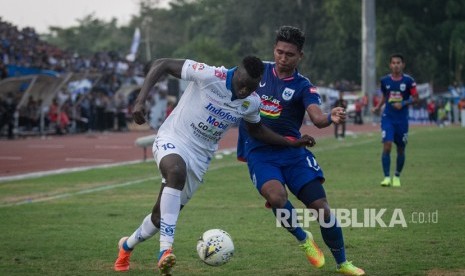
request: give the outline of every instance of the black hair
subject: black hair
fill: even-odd
[[[398,53],[395,53],[391,54],[389,61],[390,60],[391,62],[393,58],[400,58],[403,64],[404,62],[404,56],[402,54]]]
[[[262,75],[264,71],[264,65],[262,61],[257,57],[253,56],[246,56],[242,61],[242,63],[247,72],[250,77],[255,78],[260,78]]]
[[[299,28],[291,26],[281,26],[276,32],[276,36],[275,43],[277,43],[281,41],[293,44],[293,45],[297,46],[298,50],[301,51],[305,42],[305,36],[304,34]]]

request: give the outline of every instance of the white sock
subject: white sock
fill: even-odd
[[[165,249],[171,248],[174,241],[174,237],[177,220],[180,212],[181,198],[181,191],[170,187],[164,187],[160,201],[160,210],[161,214],[160,227],[160,251],[167,250]]]
[[[150,238],[156,234],[159,230],[153,223],[151,220],[151,215],[153,214],[148,214],[144,219],[142,223],[138,229],[127,239],[127,244],[129,248],[133,248],[138,244]]]

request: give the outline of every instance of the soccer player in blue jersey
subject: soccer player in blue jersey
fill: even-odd
[[[295,214],[294,208],[288,198],[286,187],[309,209],[317,212],[323,239],[331,251],[337,263],[336,271],[348,275],[364,275],[364,271],[346,260],[342,230],[331,213],[323,185],[325,179],[322,170],[313,154],[305,148],[292,148],[284,146],[275,146],[264,143],[250,136],[245,125],[241,124],[239,130],[239,135],[237,152],[239,160],[246,161],[252,181],[259,192],[267,201],[267,206],[271,208],[279,221],[279,213]],[[293,140],[301,137],[300,129],[306,112],[313,123],[319,128],[327,127],[334,123],[343,123],[346,117],[344,107],[334,107],[329,114],[324,114],[320,108],[321,100],[316,87],[306,78],[297,72],[297,66],[303,56],[302,49],[306,38],[300,29],[290,26],[282,26],[277,31],[274,48],[274,62],[265,63],[265,71],[256,92],[260,96],[262,104],[260,112],[262,123],[274,131]],[[304,230],[298,225],[293,224],[293,216],[289,216],[287,223],[281,223],[299,242],[309,261],[313,266],[320,268],[325,264],[325,257],[314,241],[311,233]]]
[[[403,168],[405,161],[405,148],[407,143],[408,133],[408,106],[418,101],[418,95],[415,80],[410,76],[402,72],[405,66],[404,57],[400,54],[391,54],[389,66],[391,73],[381,78],[380,85],[382,93],[382,98],[378,105],[372,108],[374,113],[378,113],[382,106],[385,105],[384,111],[382,115],[381,126],[383,147],[382,158],[382,164],[384,175],[385,176],[381,183],[382,186],[386,186],[401,187],[400,174]],[[396,171],[391,184],[390,171],[390,154],[393,141],[397,147]]]

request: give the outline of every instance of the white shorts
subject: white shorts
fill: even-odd
[[[186,165],[187,172],[186,177],[186,182],[181,194],[181,204],[186,205],[200,185],[203,183],[203,177],[209,166],[213,154],[196,150],[185,145],[185,143],[176,138],[165,136],[161,137],[157,136],[155,139],[152,150],[156,162],[158,167],[162,158],[167,155],[172,154],[177,154],[182,157]],[[162,183],[166,183],[166,179],[162,178]]]

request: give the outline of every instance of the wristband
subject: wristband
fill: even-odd
[[[402,107],[403,107],[412,103],[412,99],[410,98],[407,100],[402,101]]]
[[[329,113],[327,117],[328,123],[330,124],[334,123],[333,122],[331,118],[331,113]]]

